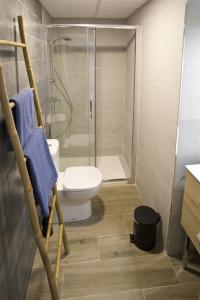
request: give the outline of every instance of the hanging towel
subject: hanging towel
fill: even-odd
[[[30,136],[32,132],[34,124],[34,112],[33,97],[33,93],[32,89],[24,89],[18,94],[10,98],[10,102],[15,102],[15,107],[12,109],[16,127],[19,137],[22,148],[23,148]],[[12,146],[8,140],[8,150],[12,150]]]
[[[49,213],[49,202],[51,194],[51,190],[53,186],[56,182],[58,177],[49,149],[44,132],[42,128],[33,129],[31,136],[26,144],[23,149],[24,154],[27,158],[27,165],[29,173],[33,188],[34,196],[40,205],[43,217],[48,217]]]

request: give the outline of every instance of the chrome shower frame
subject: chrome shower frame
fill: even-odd
[[[69,23],[61,24],[50,24],[46,25],[46,29],[55,28],[83,28],[94,29],[94,34],[95,44],[96,46],[96,29],[105,29],[128,30],[135,30],[135,34],[132,38],[136,40],[135,51],[135,69],[134,71],[135,75],[135,79],[133,85],[134,94],[133,99],[133,117],[132,140],[131,142],[132,146],[132,156],[131,177],[126,179],[130,183],[135,183],[137,175],[137,162],[138,142],[139,106],[139,96],[140,84],[141,62],[141,38],[142,34],[141,27],[142,26],[136,25],[100,24],[88,24]],[[95,116],[95,138],[94,136],[95,143],[94,148],[95,146],[95,167],[96,165],[96,160],[97,154],[96,147],[97,149],[96,142],[96,118]],[[96,117],[96,76],[94,73],[95,83],[95,104],[94,111]],[[96,56],[95,58],[95,68],[96,66]],[[95,52],[96,54],[96,47]],[[95,69],[94,72],[95,73]]]

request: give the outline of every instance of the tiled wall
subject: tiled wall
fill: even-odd
[[[184,23],[185,5],[186,0],[173,1],[175,0],[152,0],[137,11],[128,21],[129,24],[140,25],[142,34],[141,43],[141,72],[140,85],[139,108],[139,122],[138,145],[136,173],[136,184],[145,202],[153,207],[161,213],[164,243],[166,247],[167,240],[170,210],[173,185],[176,145],[176,140],[181,74],[182,52]]]
[[[4,118],[0,106],[0,246],[0,299],[5,300],[20,300],[24,299],[28,283],[35,251],[35,247],[24,198],[24,194],[20,177],[13,153],[8,153],[5,147],[5,129]],[[42,25],[42,18],[48,22],[48,16],[42,8],[38,1],[34,0],[23,0],[19,1],[15,0],[0,0],[0,39],[14,39],[13,19],[20,15],[24,17],[31,57],[37,85],[43,104],[43,110],[45,113],[45,103],[47,99],[46,66],[45,67],[46,57],[46,31]],[[3,67],[7,83],[9,96],[15,94],[17,90],[28,86],[24,63],[19,49],[16,64],[15,59],[15,53],[12,48],[0,47],[0,62]]]
[[[126,86],[125,82],[126,78],[126,55],[127,35],[125,31],[115,30],[101,29],[96,31],[96,112],[97,134],[97,155],[118,155],[122,154],[124,119],[124,107],[126,90]]]
[[[186,19],[184,51],[182,81],[180,110],[179,121],[179,131],[177,145],[177,157],[172,206],[170,222],[169,238],[168,252],[172,254],[183,252],[184,233],[180,225],[182,203],[184,186],[185,166],[187,164],[200,164],[200,21],[199,17],[200,9],[200,0],[189,0],[187,4],[186,13]]]

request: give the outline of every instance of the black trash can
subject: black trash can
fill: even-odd
[[[136,208],[134,212],[134,222],[133,235],[131,235],[131,242],[134,242],[137,247],[143,250],[147,251],[152,250],[155,246],[156,242],[156,238],[157,226],[160,221],[160,216],[156,211],[151,208],[147,206],[141,206],[137,208]]]

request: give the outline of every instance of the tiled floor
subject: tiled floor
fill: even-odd
[[[85,222],[72,223],[66,224],[71,251],[69,256],[62,258],[59,292],[62,300],[146,300],[199,300],[200,286],[200,277],[183,270],[181,262],[178,258],[169,258],[158,248],[150,253],[142,251],[129,242],[129,234],[132,230],[132,213],[133,209],[142,203],[134,186],[123,184],[104,185],[98,196],[93,200],[93,216]],[[41,260],[37,254],[36,257],[30,285],[27,297],[28,300],[47,300],[51,299],[45,273],[42,267]],[[53,261],[55,261],[54,253],[56,246],[55,238],[57,229],[54,225],[54,235],[51,244],[51,256]]]

